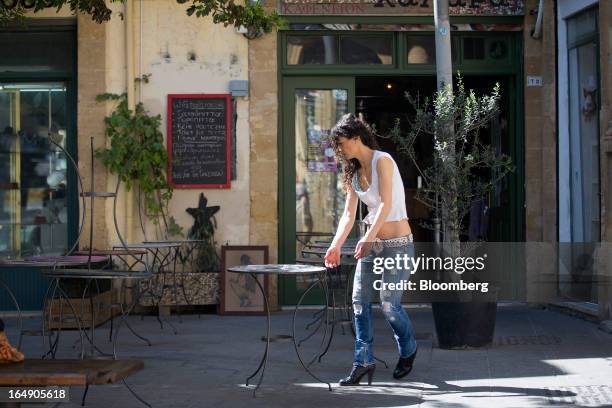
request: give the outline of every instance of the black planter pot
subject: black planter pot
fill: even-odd
[[[496,316],[497,301],[475,301],[473,302],[433,302],[432,307],[439,347],[443,349],[447,349],[473,347],[483,347],[491,344],[493,340]]]

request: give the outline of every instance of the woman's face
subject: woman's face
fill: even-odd
[[[346,160],[350,160],[355,158],[355,154],[357,150],[357,145],[359,141],[359,137],[350,139],[342,136],[338,138],[338,147],[341,153],[342,153]]]

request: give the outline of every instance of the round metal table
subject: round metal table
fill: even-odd
[[[81,279],[87,281],[86,289],[89,285],[89,281],[98,280],[134,279],[137,280],[148,279],[153,275],[149,272],[107,270],[101,269],[43,269],[42,274],[55,281],[58,287],[61,279]],[[95,350],[104,355],[97,347],[94,342],[95,336],[94,308],[91,306],[92,322],[90,329],[90,333],[88,336],[84,326],[83,317],[78,314],[72,307],[68,298],[66,298],[68,304],[77,322],[81,343],[81,358],[85,357],[84,341],[85,339],[90,343],[92,356]],[[116,345],[120,329],[122,323],[126,325],[134,335],[151,345],[149,340],[141,336],[132,329],[126,319],[137,304],[139,300],[139,296],[135,296],[130,305],[125,309],[121,307],[119,318],[122,319],[112,335],[112,357],[117,359]],[[49,351],[54,355],[57,345]],[[81,298],[85,299],[86,290]],[[111,322],[115,318],[111,313]],[[60,294],[65,293],[61,290]],[[60,323],[62,318],[60,315]]]
[[[259,380],[253,392],[254,397],[263,380],[268,357],[270,342],[270,336],[271,318],[268,298],[265,290],[261,282],[257,279],[257,275],[283,275],[287,276],[308,275],[317,275],[318,279],[309,286],[302,294],[294,310],[292,322],[292,338],[296,354],[300,363],[306,372],[313,378],[319,382],[326,384],[331,392],[331,387],[330,383],[321,379],[311,372],[307,365],[304,362],[299,352],[298,345],[295,334],[296,330],[296,317],[298,310],[306,295],[315,287],[320,284],[326,292],[326,287],[324,282],[326,269],[323,267],[307,265],[291,264],[269,264],[265,265],[246,265],[227,268],[227,272],[248,274],[254,279],[261,292],[264,299],[267,326],[265,340],[266,344],[264,353],[258,367],[246,380],[246,385],[249,386],[249,380],[261,372]]]
[[[23,259],[5,259],[0,261],[0,266],[8,266],[23,267],[27,266],[38,267],[50,267],[54,268],[77,267],[92,264],[98,265],[109,261],[109,258],[105,256],[91,256],[59,255],[40,255],[27,257]],[[4,288],[13,302],[18,313],[19,335],[17,347],[20,350],[23,339],[23,319],[19,303],[10,287],[7,283],[0,279],[0,286]],[[46,291],[49,292],[50,284]]]

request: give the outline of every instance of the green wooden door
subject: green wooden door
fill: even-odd
[[[282,104],[281,133],[279,137],[279,181],[280,223],[279,250],[281,262],[294,263],[299,256],[302,246],[311,240],[329,238],[335,231],[342,213],[344,204],[344,194],[341,190],[341,176],[337,169],[328,137],[331,129],[342,115],[354,111],[354,79],[350,77],[289,77],[282,81]],[[283,278],[280,283],[280,300],[282,304],[292,304],[297,301],[299,293],[309,285],[309,279]],[[321,303],[323,299],[319,291],[306,300],[307,303]]]

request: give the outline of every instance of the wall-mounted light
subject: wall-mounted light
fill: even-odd
[[[391,83],[387,83],[386,86],[387,89],[392,89],[393,85]]]

